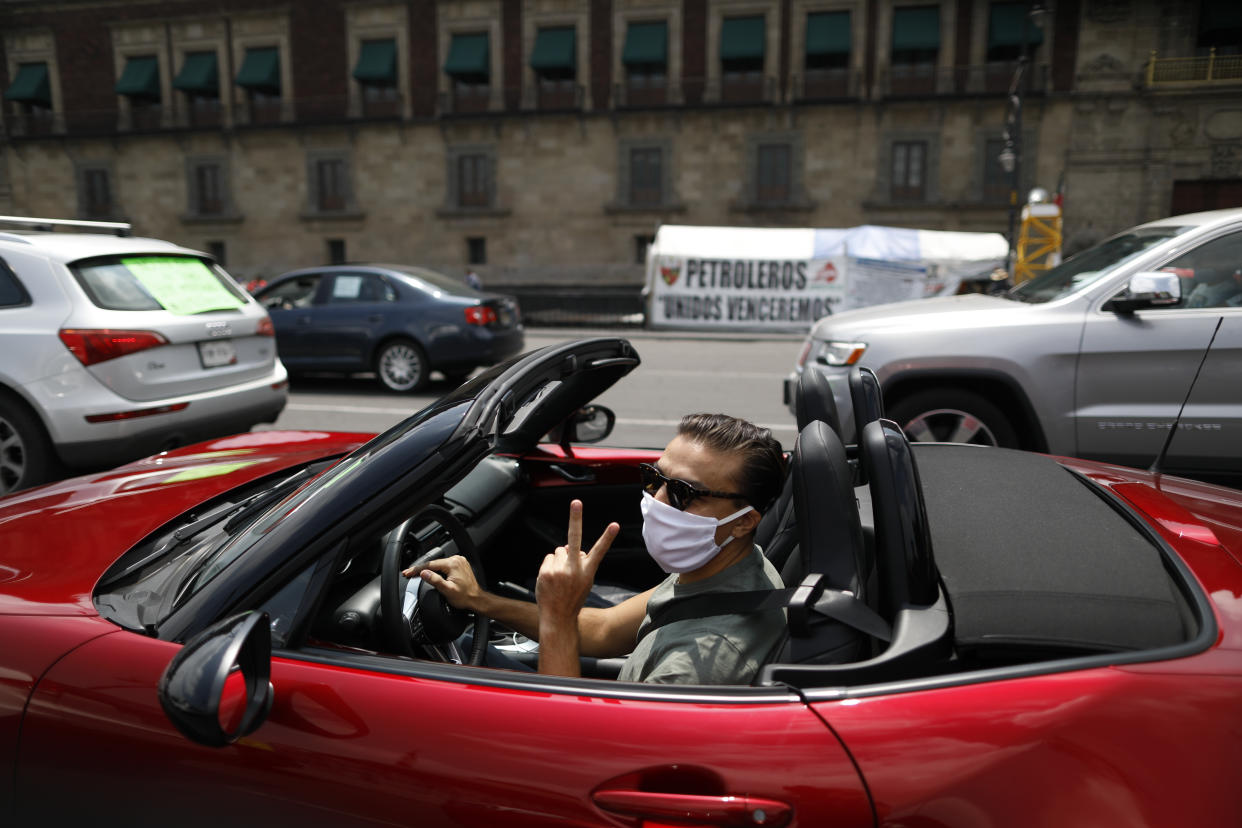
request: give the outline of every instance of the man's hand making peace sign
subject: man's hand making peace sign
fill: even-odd
[[[578,675],[580,650],[578,616],[589,594],[601,562],[620,530],[618,523],[610,523],[588,552],[581,551],[583,503],[574,499],[570,506],[567,543],[546,556],[540,568],[536,584],[536,598],[539,614],[539,672],[563,675]]]

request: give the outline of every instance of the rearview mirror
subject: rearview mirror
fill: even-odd
[[[1139,309],[1173,306],[1181,302],[1181,282],[1177,274],[1168,272],[1139,272],[1130,277],[1126,290],[1112,298],[1104,305],[1104,309],[1121,314],[1130,314]]]

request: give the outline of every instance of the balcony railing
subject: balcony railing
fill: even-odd
[[[923,64],[897,65],[880,71],[878,76],[880,97],[916,97],[928,95],[974,95],[1003,94],[1008,92],[1018,65],[1017,61],[946,67]],[[1048,91],[1048,64],[1031,64],[1023,74],[1020,86],[1022,95],[1042,94]]]
[[[1234,85],[1242,83],[1242,55],[1227,55],[1217,56],[1214,47],[1207,56],[1185,58],[1173,57],[1161,58],[1152,50],[1146,69],[1146,83],[1148,87],[1176,87],[1214,85]]]
[[[794,100],[807,101],[843,99],[855,99],[861,97],[862,84],[860,75],[847,68],[832,68],[830,69],[808,69],[804,74],[791,76],[791,93]]]

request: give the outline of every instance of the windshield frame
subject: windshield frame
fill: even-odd
[[[1010,289],[1005,295],[1010,299],[1031,304],[1042,304],[1059,300],[1085,292],[1104,281],[1120,269],[1160,248],[1169,242],[1199,228],[1192,224],[1185,225],[1157,224],[1131,228],[1078,253],[1056,266]],[[1104,263],[1095,270],[1088,269],[1102,259]],[[1136,240],[1144,243],[1134,247]]]

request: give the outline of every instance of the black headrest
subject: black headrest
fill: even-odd
[[[823,421],[835,432],[840,436],[841,430],[840,419],[831,385],[826,375],[809,365],[802,372],[798,382],[795,398],[795,407],[797,426],[800,432],[812,421]]]
[[[865,601],[864,591],[872,568],[872,561],[865,547],[852,481],[853,475],[840,438],[825,422],[813,421],[802,430],[795,445],[792,466],[794,506],[800,538],[797,561],[802,571],[781,572],[787,585],[794,586],[810,572],[823,574],[832,588],[850,591]]]
[[[863,429],[860,454],[868,475],[874,514],[876,555],[880,613],[890,619],[905,605],[931,605],[938,596],[938,574],[934,560],[921,484],[909,442],[897,424],[890,420],[880,419],[867,424]]]
[[[856,440],[860,443],[863,430],[867,424],[884,417],[884,408],[880,385],[877,377],[871,369],[859,366],[855,366],[849,371],[848,382],[854,419]]]

